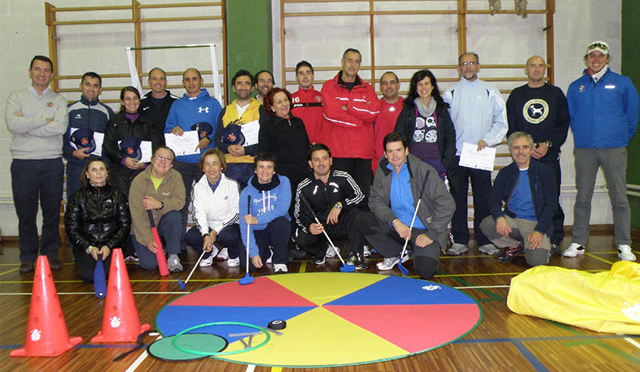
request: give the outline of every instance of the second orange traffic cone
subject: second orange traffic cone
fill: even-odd
[[[102,329],[96,336],[92,338],[91,342],[96,343],[106,343],[135,342],[139,334],[151,328],[149,324],[141,325],[137,309],[135,303],[127,271],[121,249],[117,248],[113,250],[104,312]]]

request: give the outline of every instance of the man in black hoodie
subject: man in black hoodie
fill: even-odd
[[[141,114],[151,119],[158,133],[164,133],[167,116],[172,105],[179,97],[171,94],[169,90],[166,90],[167,83],[166,74],[164,70],[158,67],[154,67],[149,73],[147,83],[151,91],[144,95],[141,100],[139,110]],[[162,138],[162,145],[164,145],[164,135]]]

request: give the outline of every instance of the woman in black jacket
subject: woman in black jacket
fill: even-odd
[[[140,95],[135,87],[127,86],[121,90],[120,98],[122,103],[120,111],[111,118],[107,125],[103,145],[103,154],[111,161],[112,185],[128,197],[129,188],[132,181],[142,170],[146,168],[147,164],[140,161],[139,144],[144,141],[151,142],[152,149],[163,143],[163,133],[159,133],[155,128],[151,119],[138,113],[138,109],[140,105]],[[132,146],[124,147],[120,144],[123,140],[125,144],[135,144]]]
[[[126,197],[118,190],[110,186],[108,169],[102,158],[91,158],[84,167],[80,180],[84,186],[70,197],[65,213],[65,225],[66,233],[72,246],[75,262],[79,270],[81,279],[89,283],[93,282],[93,273],[97,259],[102,259],[105,265],[105,272],[108,276],[111,258],[110,252],[114,248],[120,248],[129,234],[131,221]]]
[[[435,76],[428,70],[419,70],[412,76],[408,95],[404,102],[404,106],[398,117],[394,131],[403,133],[408,141],[411,154],[417,157],[435,168],[439,176],[444,180],[446,174],[451,181],[451,171],[455,169],[456,139],[455,129],[448,111],[449,105],[442,100]]]
[[[278,174],[288,177],[290,181],[293,196],[299,182],[308,176],[310,171],[307,161],[308,157],[307,153],[310,147],[310,143],[304,123],[300,118],[291,115],[291,95],[287,90],[280,88],[273,88],[267,94],[264,101],[264,111],[270,118],[260,126],[258,152],[269,152],[276,157]]]

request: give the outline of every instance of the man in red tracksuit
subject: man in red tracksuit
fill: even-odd
[[[374,156],[374,132],[373,125],[380,111],[380,102],[372,86],[361,79],[358,74],[362,56],[358,50],[350,48],[344,52],[341,63],[342,69],[334,78],[325,82],[322,88],[323,108],[323,138],[327,146],[333,150],[333,168],[345,171],[351,175],[367,198],[372,181],[371,160]]]
[[[314,71],[312,65],[308,62],[304,60],[296,64],[296,80],[299,85],[299,90],[291,94],[293,99],[291,113],[302,120],[305,126],[309,139],[311,143],[323,143],[322,130],[323,117],[322,98],[321,93],[314,88]]]

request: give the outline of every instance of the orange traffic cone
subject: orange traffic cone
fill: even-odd
[[[124,260],[121,249],[117,248],[113,250],[105,306],[102,330],[90,341],[94,343],[104,343],[135,342],[139,334],[150,329],[150,324],[145,324],[141,326]]]
[[[70,349],[82,341],[82,337],[75,337],[70,339],[51,272],[47,257],[42,255],[38,257],[34,279],[25,344],[23,348],[12,351],[9,356],[18,357],[53,357],[58,356]]]

